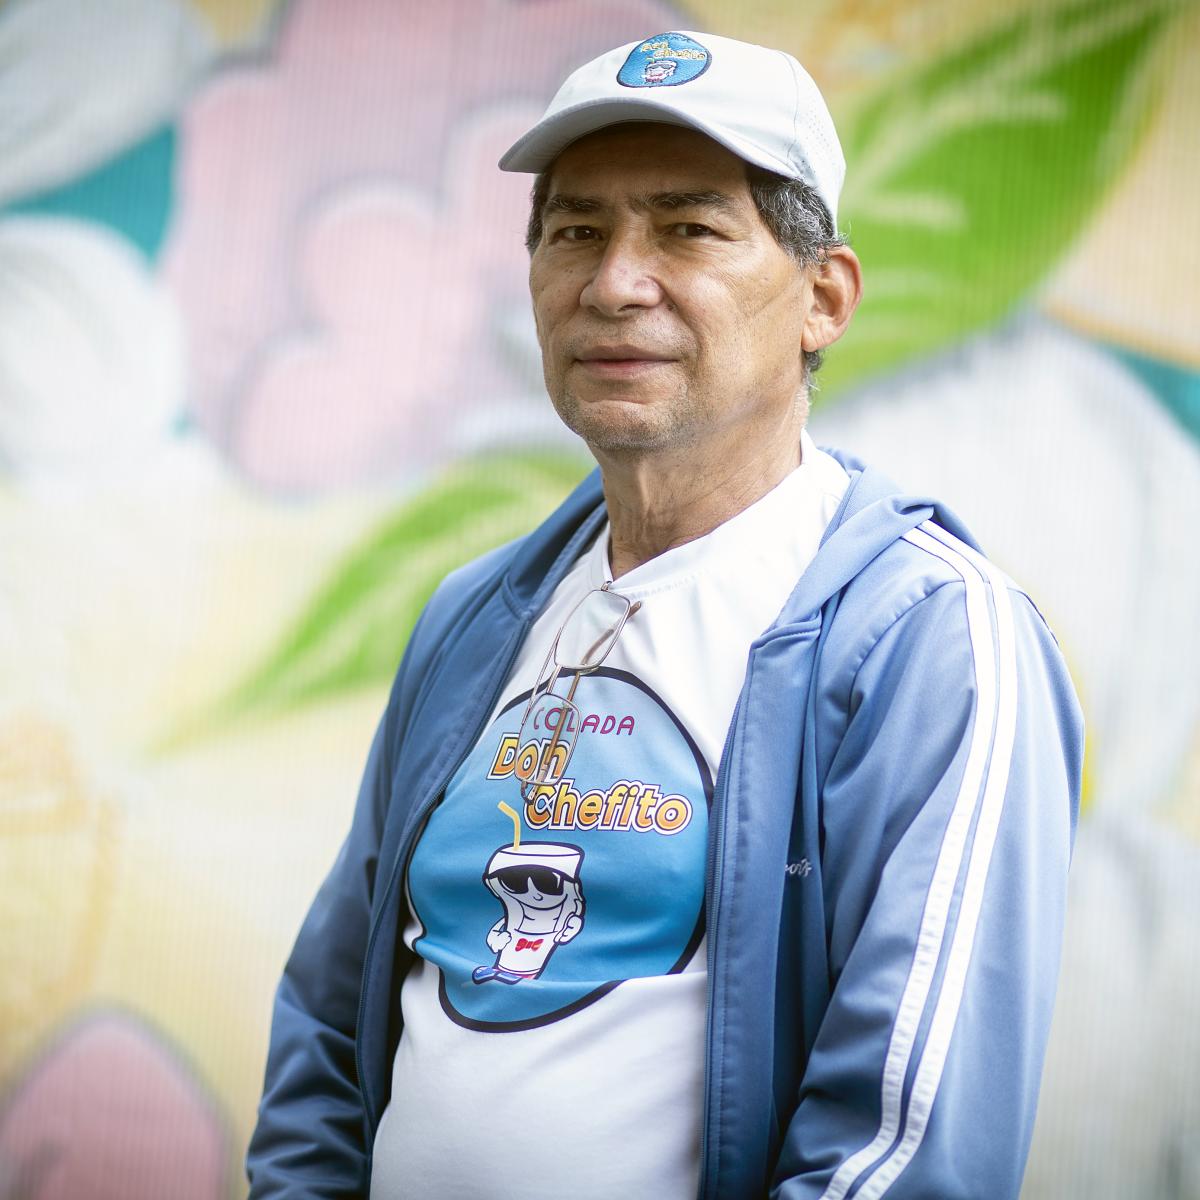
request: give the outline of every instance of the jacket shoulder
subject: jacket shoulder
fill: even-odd
[[[924,521],[893,541],[860,570],[841,593],[827,636],[834,662],[858,663],[890,628],[925,601],[938,609],[939,628],[948,640],[967,633],[967,597],[979,597],[988,608],[994,607],[994,600],[988,599],[998,589],[1012,594],[1014,602],[1042,619],[1023,589],[976,548],[932,520]]]
[[[876,619],[893,620],[908,608],[948,585],[962,585],[963,571],[971,557],[982,561],[981,555],[930,521],[926,521],[887,544],[849,583],[842,594],[838,615],[841,622],[853,617],[852,624],[874,624]]]
[[[453,570],[442,579],[427,602],[412,632],[405,654],[405,659],[429,660],[446,641],[454,629],[501,585],[514,559],[531,535],[527,534],[502,545]]]

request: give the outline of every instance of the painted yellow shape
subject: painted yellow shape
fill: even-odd
[[[110,913],[117,854],[118,813],[113,803],[91,793],[64,730],[41,716],[21,713],[0,724],[0,958],[0,1077],[66,1012],[81,1001],[91,983]]]
[[[1173,801],[1168,806],[1164,817],[1172,826],[1179,829],[1194,842],[1200,846],[1200,725],[1194,730],[1192,746],[1180,772],[1180,783]]]
[[[1001,7],[978,0],[823,0],[799,5],[793,0],[694,0],[686,6],[694,18],[693,28],[786,50],[795,55],[819,84],[836,112],[840,94],[855,98],[888,71],[937,58],[999,23],[1007,23],[1023,11],[1046,6],[1046,0],[1009,0]]]
[[[1155,121],[1137,150],[1133,163],[1100,214],[1046,289],[1043,306],[1053,315],[1086,332],[1200,370],[1200,207],[1195,200],[1200,187],[1200,155],[1196,155],[1196,129],[1200,119],[1200,73],[1194,68],[1200,54],[1200,8],[1179,23],[1165,44],[1166,52],[1154,68],[1164,90]]]
[[[352,816],[358,775],[387,696],[385,689],[307,711],[281,721],[246,729],[129,773],[130,793],[122,796],[124,812],[119,869],[102,949],[85,1001],[140,1012],[190,1063],[205,1088],[223,1101],[235,1144],[246,1146],[261,1090],[273,995],[300,921],[336,853]]]
[[[192,7],[201,14],[222,46],[231,47],[258,40],[280,4],[280,0],[191,0]]]

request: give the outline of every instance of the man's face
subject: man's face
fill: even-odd
[[[706,446],[710,451],[737,440],[771,438],[788,429],[803,388],[801,339],[812,283],[769,232],[755,208],[741,160],[699,132],[667,125],[635,124],[603,129],[569,146],[552,166],[543,235],[531,258],[530,285],[547,389],[560,417],[597,452],[648,452]]]

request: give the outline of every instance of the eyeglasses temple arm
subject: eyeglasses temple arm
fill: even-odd
[[[547,753],[547,762],[551,761],[556,747],[560,739],[560,735],[564,725],[569,718],[568,714],[561,709],[559,719],[555,727]],[[581,676],[581,672],[575,672],[565,700],[573,705],[573,698]]]
[[[544,677],[547,665],[554,659],[554,670],[542,693],[549,694],[556,682],[561,669],[557,661],[556,654],[560,631],[550,646],[537,677],[540,681]],[[607,632],[594,642],[585,655],[585,659],[589,658],[606,639],[610,638],[614,644],[626,621],[638,611],[642,605],[641,600],[632,603],[613,632]],[[568,718],[564,712],[560,718],[554,730],[547,752],[547,761],[550,761],[559,742],[564,723]],[[565,698],[567,702],[573,704],[574,696],[583,672],[578,670],[574,673],[568,693]],[[531,710],[538,693],[538,684],[535,684],[526,707],[526,717]]]

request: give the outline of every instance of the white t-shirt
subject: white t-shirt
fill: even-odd
[[[580,679],[574,700],[582,718],[575,748],[555,792],[526,805],[514,770],[520,721],[550,643],[575,603],[610,579],[607,526],[565,577],[527,638],[488,727],[427,820],[408,867],[407,890],[412,914],[403,936],[419,957],[402,984],[403,1032],[393,1066],[392,1098],[376,1134],[372,1200],[554,1200],[621,1195],[691,1200],[697,1192],[704,1081],[706,1002],[704,911],[708,808],[722,748],[743,681],[749,643],[774,621],[813,555],[848,483],[844,470],[803,435],[803,465],[759,501],[700,539],[672,549],[622,576],[612,588],[640,604],[602,667]]]

